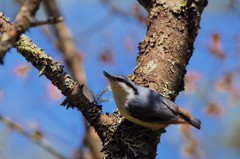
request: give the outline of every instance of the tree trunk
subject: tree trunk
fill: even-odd
[[[168,98],[174,100],[178,93],[184,89],[184,84],[183,79],[186,72],[186,67],[192,54],[194,41],[199,31],[199,26],[201,14],[207,4],[207,0],[187,0],[173,0],[169,1],[165,0],[138,0],[140,4],[144,6],[149,13],[147,28],[147,33],[143,41],[139,45],[139,54],[137,60],[137,64],[132,79],[138,84],[153,89]],[[161,134],[165,130],[154,132],[146,128],[141,127],[122,119],[118,113],[114,114],[116,120],[107,133],[104,143],[104,150],[107,159],[120,158],[154,159],[156,155],[157,146],[160,141]]]
[[[207,4],[207,0],[138,0],[141,5],[149,12],[147,33],[143,41],[139,46],[139,54],[137,60],[137,64],[132,79],[139,85],[145,86],[157,91],[168,98],[174,100],[178,93],[184,89],[183,79],[186,72],[186,67],[192,54],[194,41],[198,33],[201,14]],[[68,74],[64,71],[62,66],[47,55],[43,50],[39,48],[28,38],[21,34],[31,26],[31,24],[27,25],[21,32],[11,24],[9,20],[0,12],[0,32],[5,32],[6,35],[12,35],[13,31],[18,34],[17,38],[13,36],[9,36],[11,40],[5,41],[4,45],[10,46],[5,51],[14,45],[20,53],[40,71],[39,75],[44,75],[68,98],[61,104],[72,108],[76,108],[81,111],[85,118],[95,129],[103,143],[103,151],[107,159],[125,158],[130,159],[154,159],[156,156],[157,146],[160,141],[160,137],[164,130],[154,131],[134,124],[122,118],[120,114],[116,112],[111,115],[103,115],[101,108],[97,104],[92,102],[82,93],[83,87],[72,80]],[[4,43],[0,39],[0,46]]]

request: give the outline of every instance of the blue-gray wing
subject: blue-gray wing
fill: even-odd
[[[178,111],[178,106],[170,100],[157,93],[153,91],[147,92],[149,93],[145,93],[145,97],[141,96],[140,96],[136,99],[129,102],[128,104],[128,108],[129,114],[133,116],[134,117],[147,122],[163,122],[161,123],[168,122],[175,122],[179,120]],[[148,100],[142,100],[143,98]]]

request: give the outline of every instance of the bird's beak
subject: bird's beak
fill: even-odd
[[[108,79],[109,80],[114,80],[116,78],[105,71],[103,71],[103,73]]]

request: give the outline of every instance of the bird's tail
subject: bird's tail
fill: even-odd
[[[201,121],[199,119],[193,118],[190,120],[190,124],[196,128],[199,129],[201,128]]]
[[[186,122],[190,124],[194,127],[198,129],[202,128],[201,127],[201,121],[198,119],[191,116],[191,115],[180,108],[178,114],[179,112],[179,114]]]

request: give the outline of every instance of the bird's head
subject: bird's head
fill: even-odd
[[[113,93],[114,94],[118,93],[117,94],[119,95],[126,94],[138,94],[137,86],[130,80],[125,76],[115,76],[111,75],[108,73],[104,71],[103,70],[103,74],[106,76],[110,83]]]

